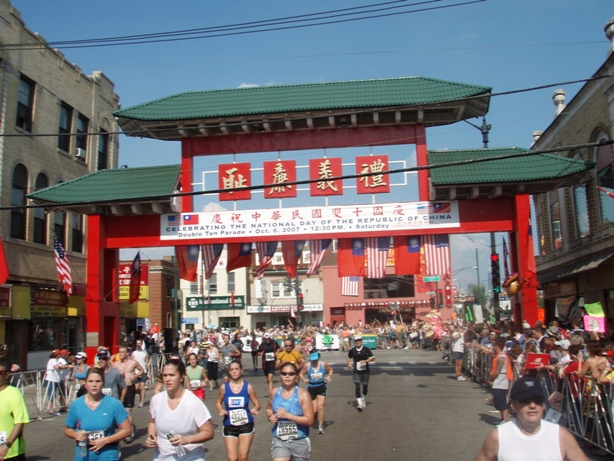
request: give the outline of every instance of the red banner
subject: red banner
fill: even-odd
[[[296,181],[296,160],[280,160],[271,162],[264,162],[263,166],[264,174],[264,183],[273,185],[264,190],[264,198],[268,199],[293,197],[297,197],[297,189],[296,185],[280,185],[284,183]]]
[[[356,157],[356,174],[374,173],[373,175],[360,177],[356,179],[357,191],[358,194],[390,193],[390,179],[389,175],[377,174],[389,170],[388,155],[374,155],[372,156],[362,156]]]
[[[342,158],[321,158],[319,159],[309,159],[309,180],[319,179],[323,180],[310,184],[310,196],[318,196],[343,195],[342,180],[330,180],[329,178],[342,176]]]
[[[228,189],[246,187],[251,186],[251,163],[234,163],[232,164],[221,164],[218,168],[218,185],[219,189]],[[244,190],[242,191],[237,191],[223,192],[219,193],[219,200],[222,201],[247,200],[251,199],[251,190]]]
[[[131,269],[132,263],[128,264],[119,264],[119,286],[129,286],[131,277]],[[148,264],[142,264],[141,267],[140,286],[148,286]]]

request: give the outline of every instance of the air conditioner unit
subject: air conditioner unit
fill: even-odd
[[[76,152],[75,154],[76,158],[83,160],[87,159],[86,158],[86,153],[85,149],[81,148],[76,148]]]

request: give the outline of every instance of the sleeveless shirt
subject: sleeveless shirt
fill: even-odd
[[[314,369],[310,363],[308,370],[307,375],[309,381],[308,383],[308,387],[317,387],[325,384],[325,369],[321,362],[319,361],[316,369]]]
[[[224,402],[228,415],[224,416],[223,424],[226,426],[238,426],[251,423],[255,420],[249,410],[249,405],[250,399],[248,391],[248,383],[244,381],[244,383],[241,389],[238,393],[234,393],[231,388],[230,382],[225,383],[224,396]]]
[[[303,412],[298,395],[298,386],[296,386],[292,396],[287,400],[282,397],[282,393],[283,387],[280,387],[273,397],[272,404],[272,409],[275,413],[279,408],[283,408],[288,412],[298,416],[303,416]],[[309,426],[300,425],[292,422],[286,419],[278,419],[278,423],[273,427],[272,431],[273,437],[280,438],[282,437],[278,437],[278,427],[287,424],[292,424],[296,425],[297,433],[295,438],[298,439],[309,437]]]
[[[499,444],[498,461],[526,461],[530,459],[548,461],[563,461],[560,448],[559,425],[542,420],[540,424],[540,430],[535,434],[530,436],[521,432],[515,421],[511,421],[498,426]]]

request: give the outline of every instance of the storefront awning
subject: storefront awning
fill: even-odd
[[[543,284],[579,273],[591,270],[596,268],[611,257],[614,253],[610,252],[605,254],[590,257],[556,269],[543,273],[538,273],[538,281]]]

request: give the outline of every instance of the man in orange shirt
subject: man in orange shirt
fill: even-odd
[[[282,365],[285,363],[290,362],[294,363],[299,371],[303,364],[303,359],[300,353],[294,350],[295,344],[293,340],[286,338],[284,341],[284,349],[278,353],[275,368],[277,370],[281,369]]]

